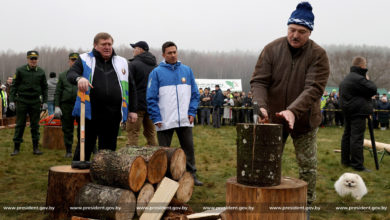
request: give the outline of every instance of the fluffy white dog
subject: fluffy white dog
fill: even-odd
[[[351,194],[355,199],[359,200],[367,193],[367,189],[365,184],[363,180],[358,174],[350,173],[343,173],[345,174],[341,175],[339,179],[335,182],[334,186],[336,191],[339,195],[343,197],[349,194]]]

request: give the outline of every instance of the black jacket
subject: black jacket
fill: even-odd
[[[93,53],[96,58],[96,64],[93,77],[92,82],[93,89],[90,90],[90,98],[92,113],[92,119],[95,116],[116,116],[121,115],[121,106],[122,100],[121,95],[121,91],[118,79],[112,63],[112,59],[105,61],[98,51],[93,48]],[[81,59],[82,58],[78,58],[75,63],[68,72],[67,77],[68,81],[73,84],[77,86],[76,77],[82,76],[83,70],[83,65]],[[136,92],[130,89],[135,87],[130,85],[135,83],[134,81],[129,72],[129,101],[128,112],[135,112],[136,106]],[[113,56],[115,53],[113,50]]]
[[[221,107],[223,105],[224,101],[224,95],[223,95],[221,90],[219,89],[217,90],[216,91],[216,92],[213,98],[212,97],[212,101],[211,103],[213,107]]]
[[[347,117],[354,116],[365,116],[373,113],[373,106],[371,101],[371,97],[375,95],[377,91],[376,85],[371,81],[366,79],[366,75],[367,69],[363,69],[359,67],[351,66],[351,71],[344,79],[340,84],[339,88],[340,94],[340,101],[341,107],[344,113]]]
[[[147,109],[146,98],[146,94],[148,79],[150,73],[157,65],[156,59],[154,55],[147,51],[145,52],[140,54],[136,56],[132,59],[130,60],[129,69],[130,74],[134,79],[137,95],[137,107],[136,111],[146,111]],[[129,87],[129,91],[130,90],[134,89]]]

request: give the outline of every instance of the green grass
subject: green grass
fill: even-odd
[[[349,168],[345,168],[340,165],[340,153],[334,153],[333,149],[339,149],[343,128],[320,128],[317,136],[318,150],[317,200],[313,205],[321,207],[322,211],[313,211],[310,219],[390,219],[390,211],[382,212],[338,211],[326,207],[339,205],[350,206],[385,206],[390,209],[390,155],[385,155],[384,159],[380,165],[380,171],[375,171],[374,162],[368,151],[364,150],[365,166],[374,171],[370,173],[360,173],[368,188],[368,193],[361,201],[357,201],[350,197],[341,198],[335,193],[333,185],[340,175],[346,172],[355,172]],[[42,149],[45,153],[41,156],[32,155],[32,147],[30,129],[26,128],[24,138],[25,142],[21,145],[21,154],[12,158],[13,144],[12,140],[14,129],[0,129],[0,219],[45,219],[46,215],[39,211],[17,212],[4,211],[2,206],[15,206],[19,204],[26,206],[37,204],[45,207],[46,192],[47,188],[48,171],[51,166],[69,164],[71,159],[64,158],[65,150],[56,150]],[[193,131],[195,146],[196,163],[200,179],[206,184],[202,187],[196,187],[189,203],[194,209],[199,209],[203,206],[224,206],[225,200],[225,184],[227,179],[236,175],[236,129],[232,126],[215,129],[211,127],[196,126]],[[282,161],[282,176],[298,177],[298,171],[291,139],[287,140]],[[375,130],[376,140],[381,142],[390,143],[390,131]],[[178,147],[179,143],[175,134],[171,146]],[[126,141],[123,137],[118,139],[118,146],[124,146]],[[146,140],[142,137],[139,145],[146,145]],[[369,138],[368,131],[364,137]],[[127,135],[122,130],[122,136]]]

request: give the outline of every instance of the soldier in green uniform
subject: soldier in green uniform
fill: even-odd
[[[38,149],[39,137],[40,137],[39,128],[40,110],[47,110],[47,91],[48,87],[44,70],[38,66],[38,61],[39,55],[37,51],[27,51],[27,64],[17,68],[11,87],[10,96],[10,102],[9,106],[10,110],[15,111],[16,106],[16,117],[17,115],[14,139],[13,137],[14,145],[14,151],[10,156],[14,156],[18,154],[20,149],[20,145],[23,141],[23,135],[26,124],[26,119],[27,113],[30,117],[30,124],[33,146],[33,154],[38,155],[43,153]],[[42,96],[42,99],[39,97]]]
[[[77,86],[69,83],[66,76],[68,71],[60,73],[58,82],[56,87],[55,94],[55,111],[54,116],[57,118],[61,118],[62,125],[62,129],[64,134],[64,141],[66,148],[66,153],[65,157],[69,158],[72,157],[72,149],[74,129],[74,119],[75,119],[72,115],[72,113],[76,98],[77,94]],[[79,56],[79,53],[70,53],[68,62],[70,67],[73,65]]]

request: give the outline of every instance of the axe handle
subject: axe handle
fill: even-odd
[[[374,136],[372,120],[371,121],[371,116],[369,116],[368,119],[368,124],[369,130],[372,146],[372,147],[374,158],[376,169],[377,170],[379,170],[379,165],[377,155],[376,145]]]
[[[85,94],[84,92],[80,94],[81,102],[80,123],[80,161],[85,161]]]

